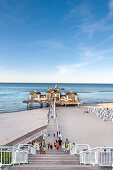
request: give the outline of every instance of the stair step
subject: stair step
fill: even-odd
[[[59,160],[64,159],[75,160],[79,160],[79,158],[71,157],[30,157],[29,160],[33,159],[31,160],[36,159],[38,160],[39,159],[61,159]]]
[[[38,163],[40,165],[51,165],[55,164],[56,166],[59,165],[79,165],[79,163],[77,162],[60,162],[62,163],[56,162],[49,162],[47,163],[43,162],[45,163],[41,162],[42,163],[38,162],[29,162],[29,164],[37,164]]]
[[[69,155],[63,154],[65,155],[59,154],[51,154],[53,155],[47,154],[32,154],[34,155],[29,155],[29,157],[55,157],[53,156],[60,157],[75,157],[79,158],[79,155],[71,155],[67,154]]]
[[[60,154],[38,154],[36,155],[29,155],[29,157],[56,157],[54,156],[59,157],[78,157],[79,159],[79,156],[72,155]]]
[[[55,154],[59,154],[64,155],[62,154],[67,155],[69,154],[65,152],[58,153],[60,152],[46,152],[46,154],[52,154],[50,155]]]
[[[51,160],[53,159],[49,160],[44,160],[46,159],[42,160],[29,160],[29,162],[46,162],[44,163],[49,162],[80,162],[77,160]]]
[[[45,151],[48,153],[65,153],[65,151]]]
[[[37,158],[29,158],[29,160],[65,160],[63,159],[68,160],[80,160],[78,159],[73,158],[67,157],[69,158],[65,157],[61,158],[57,157],[41,157]]]
[[[34,164],[36,165],[28,164],[30,165],[26,165],[16,166],[10,167],[10,170],[98,170],[102,168],[100,168],[91,166],[77,165],[56,165],[58,166],[54,165],[44,165],[46,166],[39,164],[41,165],[37,164]],[[106,168],[104,169],[102,170],[109,170]]]

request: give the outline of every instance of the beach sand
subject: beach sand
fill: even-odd
[[[80,144],[89,144],[92,149],[92,147],[105,146],[113,146],[113,124],[111,121],[107,121],[105,122],[94,114],[95,113],[84,113],[85,110],[87,110],[87,108],[82,106],[83,107],[78,108],[72,107],[57,107],[57,113],[59,125],[59,129],[60,129],[62,134],[73,142]],[[95,105],[95,107],[100,107],[100,103],[99,105]],[[104,104],[104,108],[106,105],[107,104]],[[103,107],[103,104],[102,105]],[[107,106],[108,108],[108,105]]]
[[[103,108],[113,108],[113,103],[92,103],[90,104],[85,104],[82,106],[80,106],[84,108],[85,107],[90,107]]]
[[[0,145],[4,145],[32,131],[36,129],[46,125],[47,124],[47,120],[48,108],[43,108],[41,109],[29,110],[25,111],[9,113],[0,114]]]

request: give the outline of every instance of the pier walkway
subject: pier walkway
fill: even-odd
[[[84,165],[80,165],[80,160],[79,155],[70,155],[70,153],[65,151],[65,149],[62,149],[62,148],[58,150],[54,147],[53,148],[52,150],[46,150],[46,153],[44,154],[40,154],[39,152],[36,154],[30,154],[28,159],[28,163],[30,164],[27,164],[15,166],[10,167],[10,170],[39,170],[37,169],[44,170],[95,170],[100,169],[100,168],[89,166]],[[54,143],[57,139],[58,141],[58,134],[57,136],[58,127],[56,119],[55,110],[55,108],[54,103],[52,103],[49,110],[48,117],[47,131],[45,136],[44,138],[47,146],[48,142],[49,142],[54,146]]]

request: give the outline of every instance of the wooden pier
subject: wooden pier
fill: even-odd
[[[33,91],[35,92],[30,92],[28,100],[25,100],[22,102],[27,104],[27,108],[31,107],[29,106],[37,103],[40,103],[38,104],[43,105],[45,102],[48,107],[50,103],[54,102],[58,105],[60,106],[61,105],[76,105],[78,106],[83,104],[83,102],[79,101],[78,94],[75,92],[66,92],[62,94],[63,93],[59,91],[61,90],[57,87],[59,86],[55,86],[55,88],[50,89],[49,87],[45,95],[42,95],[41,92]]]

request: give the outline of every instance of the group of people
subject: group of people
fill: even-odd
[[[43,142],[39,144],[39,148],[40,154],[45,154],[46,152],[46,144],[44,139]]]
[[[45,141],[46,133],[44,136],[43,141],[39,143],[40,142],[35,141],[28,143],[31,144],[36,148],[34,149],[39,150],[40,155],[41,154],[45,154],[46,152],[46,150],[52,150],[53,148],[53,147],[57,149],[58,150],[62,148],[62,139],[59,131],[59,133],[58,133],[57,131],[57,134],[58,140],[55,141],[53,145],[51,144],[53,143],[48,142],[47,145],[47,147]],[[65,141],[65,148],[68,148],[69,144],[69,142],[67,138]],[[54,136],[55,138],[55,133]]]

